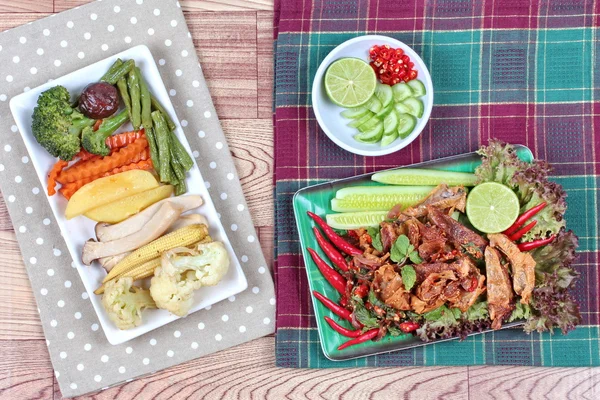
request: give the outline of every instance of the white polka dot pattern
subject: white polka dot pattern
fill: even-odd
[[[12,217],[37,300],[50,354],[54,363],[55,374],[64,396],[72,396],[100,389],[159,369],[166,363],[182,362],[206,354],[209,348],[215,350],[230,347],[229,343],[252,339],[272,332],[275,303],[272,284],[247,208],[229,151],[210,97],[181,9],[173,6],[174,0],[143,0],[129,1],[103,0],[55,17],[41,20],[25,27],[2,33],[0,88],[0,126],[9,133],[1,146],[0,184]],[[180,125],[186,135],[227,234],[238,254],[248,281],[249,289],[188,317],[172,323],[126,343],[114,346],[107,342],[89,295],[85,290],[46,200],[44,182],[40,182],[8,109],[10,98],[88,64],[139,44],[147,44],[151,49],[176,110]]]

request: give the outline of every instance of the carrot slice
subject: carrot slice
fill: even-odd
[[[82,179],[63,185],[59,191],[67,200],[78,190],[83,186],[99,178],[112,175],[130,170],[138,169],[141,170],[149,170],[153,168],[148,147],[136,156],[137,157],[132,158],[132,162],[116,168],[102,174]]]
[[[124,147],[134,142],[144,134],[144,129],[140,129],[142,130],[137,130],[126,132],[111,136],[106,139],[106,144],[110,149],[114,149]]]
[[[55,188],[56,184],[56,179],[59,174],[68,164],[68,161],[58,160],[55,164],[49,173],[48,177],[47,186],[48,186],[47,191],[49,196],[53,196],[56,192]]]
[[[97,131],[102,123],[104,121],[101,119],[97,120],[96,120],[95,124],[93,126],[93,131]]]
[[[96,158],[77,164],[70,168],[61,172],[57,178],[57,181],[63,184],[70,183],[83,179],[88,178],[108,172],[115,168],[131,163],[135,157],[148,147],[148,143],[144,135],[131,144],[123,148],[118,149],[110,155],[102,158]]]

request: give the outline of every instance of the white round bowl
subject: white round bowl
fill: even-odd
[[[400,150],[408,145],[417,138],[424,128],[429,119],[433,103],[433,88],[430,74],[422,59],[409,46],[398,40],[389,37],[378,35],[366,35],[351,39],[339,45],[328,54],[320,65],[313,80],[312,93],[312,105],[317,121],[322,129],[332,141],[342,148],[352,153],[367,156],[379,156],[389,154]],[[352,128],[346,125],[351,121],[339,115],[345,109],[336,105],[328,98],[324,85],[324,75],[329,65],[337,59],[348,57],[355,57],[370,62],[369,55],[369,49],[374,45],[383,45],[387,44],[394,48],[401,48],[414,64],[414,68],[418,73],[417,79],[421,80],[424,84],[426,89],[426,95],[420,98],[424,104],[424,112],[422,118],[418,119],[415,129],[405,138],[396,140],[388,146],[382,147],[380,143],[370,144],[356,141],[353,136],[359,132],[356,128]]]

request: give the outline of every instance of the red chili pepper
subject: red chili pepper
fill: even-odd
[[[471,285],[467,290],[468,292],[472,292],[475,291],[478,286],[479,281],[478,280],[474,275],[471,279]]]
[[[509,236],[516,232],[524,223],[546,207],[547,203],[543,202],[528,210],[519,216],[512,226],[503,232],[505,235]]]
[[[342,295],[344,296],[341,296],[339,303],[344,308],[348,306],[348,297],[346,295]]]
[[[313,249],[307,248],[319,270],[328,282],[341,294],[345,294],[346,280],[336,271],[326,263],[321,258]]]
[[[400,324],[399,327],[403,332],[408,333],[412,332],[416,330],[420,327],[420,325],[414,322],[407,321]]]
[[[317,291],[313,291],[313,296],[319,300],[326,307],[330,310],[336,315],[341,318],[347,320],[351,322],[352,320],[352,316],[350,311],[342,307],[323,295]]]
[[[351,245],[347,242],[332,229],[322,218],[315,214],[307,210],[307,213],[321,228],[327,237],[338,249],[347,254],[352,256],[357,255],[362,255],[363,253],[361,250]]]
[[[342,350],[348,347],[365,342],[372,339],[376,337],[379,331],[379,329],[378,328],[374,328],[364,333],[359,336],[344,343],[338,347],[338,350]]]
[[[369,289],[367,285],[365,284],[361,284],[354,290],[354,294],[362,298],[366,297],[368,293]]]
[[[524,227],[516,231],[516,232],[509,236],[510,241],[515,241],[520,239],[528,232],[537,224],[537,220],[534,220],[528,224]]]
[[[321,233],[317,227],[313,227],[313,231],[320,247],[327,256],[340,270],[344,271],[348,271],[348,265],[345,259],[340,252],[323,237]]]
[[[373,68],[380,82],[385,84],[392,85],[396,84],[402,81],[407,81],[416,78],[417,72],[410,69],[415,65],[411,61],[409,56],[405,54],[403,50],[399,48],[392,48],[387,45],[382,46],[372,46],[369,51],[369,56],[372,61],[370,64]]]
[[[344,327],[340,325],[332,319],[326,316],[324,318],[326,321],[331,327],[333,329],[337,332],[344,336],[348,337],[355,338],[361,335],[361,331],[360,329],[352,330]]]
[[[532,241],[519,244],[518,247],[520,251],[529,251],[551,243],[556,237],[556,235],[553,235],[549,237],[544,239],[540,239]]]

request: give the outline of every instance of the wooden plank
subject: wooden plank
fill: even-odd
[[[258,228],[259,241],[268,266],[272,273],[273,268],[273,264],[274,256],[273,258],[274,244],[274,226],[264,226]]]
[[[118,398],[123,399],[169,399],[174,398],[217,399],[281,399],[285,398],[296,399],[306,398],[323,399],[387,399],[400,397],[420,399],[467,399],[467,367],[405,368],[314,369],[287,369],[274,367],[274,339],[271,335],[227,350],[176,366],[162,372],[102,391],[93,397],[98,400]],[[28,357],[43,357],[44,353],[40,351]],[[55,391],[55,399],[60,399],[60,392]]]
[[[53,12],[53,0],[0,0],[0,13],[20,13],[24,12],[43,13],[49,13]]]
[[[469,367],[468,377],[469,381],[469,397],[475,399],[491,398],[506,399],[520,399],[524,398],[537,399],[545,398],[552,399],[597,399],[600,395],[600,390],[598,386],[600,375],[600,368],[548,368],[534,367],[500,366],[493,367],[485,366]]]
[[[268,226],[273,224],[272,182],[273,164],[273,152],[272,123],[270,119],[255,120],[247,120],[222,120],[222,125],[235,162],[238,173],[255,226]]]
[[[184,11],[241,11],[264,10],[273,10],[273,0],[180,0],[180,5]],[[57,12],[62,11],[90,2],[90,0],[55,0],[55,11]],[[5,2],[9,2],[9,0],[4,0]],[[28,0],[33,2],[35,0]]]
[[[218,114],[220,118],[257,118],[257,64],[256,41],[256,12],[219,13],[201,12],[186,13],[186,19]]]
[[[49,15],[50,14],[36,13],[0,13],[0,31],[2,31],[16,27],[35,20],[40,19]]]
[[[54,384],[53,371],[46,346],[45,340],[22,340],[16,341],[0,340],[0,382],[0,398],[5,399],[48,399],[53,397]]]
[[[11,339],[43,339],[44,337],[36,305],[15,236],[13,232],[0,231],[0,248],[2,252],[0,267],[0,319],[0,340]]]
[[[258,11],[257,14],[257,50],[258,88],[258,118],[271,118],[272,114],[273,88],[273,12]]]

